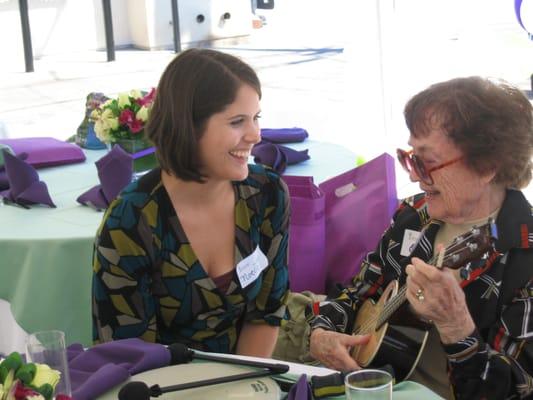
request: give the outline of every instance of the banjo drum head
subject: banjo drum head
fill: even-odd
[[[99,397],[98,400],[117,400],[120,389],[127,383],[131,381],[143,381],[149,386],[157,384],[162,388],[183,383],[195,382],[207,379],[230,376],[248,372],[256,371],[256,369],[213,362],[196,362],[188,364],[175,365],[147,371],[134,375],[124,382]],[[165,393],[155,399],[162,400],[174,400],[183,399],[192,400],[209,399],[230,400],[243,399],[276,400],[281,399],[281,391],[279,387],[270,377],[266,376],[191,389]]]

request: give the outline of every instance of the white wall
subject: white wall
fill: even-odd
[[[34,57],[38,58],[45,55],[100,49],[105,49],[105,33],[101,0],[28,0],[28,7]],[[144,49],[171,48],[173,44],[172,17],[170,0],[111,0],[114,37],[115,47],[135,46]],[[251,9],[250,0],[179,0],[180,27],[182,43],[237,36],[248,35],[251,31]],[[23,63],[24,57],[18,0],[0,0],[0,53],[4,62]],[[198,14],[205,15],[205,21],[200,24],[195,21]],[[229,20],[220,19],[226,11],[232,15]]]
[[[181,43],[186,43],[232,37],[249,35],[252,29],[250,0],[178,0],[178,6]],[[173,37],[172,14],[170,0],[132,0],[128,5],[129,22],[132,32],[132,43],[137,47],[145,49],[151,49],[168,48],[173,46]],[[222,17],[227,12],[230,16],[229,20]],[[197,17],[204,16],[203,22],[198,22]]]

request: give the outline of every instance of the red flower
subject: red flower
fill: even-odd
[[[120,114],[119,119],[119,123],[122,125],[127,125],[130,130],[132,133],[136,133],[140,132],[143,128],[143,122],[135,118],[135,114],[129,109],[124,109]]]
[[[126,125],[130,123],[135,119],[135,116],[133,112],[129,109],[125,109],[123,110],[122,110],[119,116],[119,123],[122,125]]]
[[[28,397],[34,396],[38,396],[40,394],[39,393],[32,389],[25,387],[20,381],[16,381],[15,386],[16,384],[15,389],[13,394],[15,399],[18,400],[23,400],[27,398]]]
[[[133,134],[138,133],[143,130],[143,125],[142,121],[139,120],[134,118],[134,119],[130,124],[129,122],[128,126]]]
[[[136,100],[137,104],[141,105],[139,106],[144,106],[148,104],[152,103],[155,97],[156,92],[155,88],[152,88],[150,92],[142,98]]]

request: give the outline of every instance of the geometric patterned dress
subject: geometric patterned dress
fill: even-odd
[[[234,269],[228,289],[223,292],[206,273],[190,245],[162,182],[160,169],[155,169],[126,187],[119,197],[108,207],[98,231],[94,246],[92,295],[93,339],[95,343],[126,338],[138,337],[146,341],[167,344],[178,342],[199,350],[234,354],[240,329],[244,323],[279,325],[287,316],[285,303],[288,291],[287,251],[288,247],[289,197],[285,184],[275,172],[260,165],[249,165],[249,175],[245,180],[233,183],[235,194],[235,265],[258,249],[267,257],[268,264],[256,279],[243,287]]]

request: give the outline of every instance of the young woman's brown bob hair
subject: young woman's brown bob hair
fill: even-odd
[[[168,173],[186,181],[204,182],[204,178],[201,174],[198,153],[198,143],[205,129],[207,120],[214,114],[218,113],[234,101],[239,88],[244,84],[252,86],[261,98],[261,89],[259,80],[253,69],[237,57],[214,50],[193,48],[180,53],[167,67],[160,80],[155,100],[146,129],[147,135],[155,146],[158,160],[162,169]]]
[[[416,137],[426,135],[434,129],[442,129],[465,156],[466,164],[473,170],[481,174],[492,171],[496,173],[494,182],[503,185],[507,188],[523,188],[529,183],[532,177],[533,133],[533,109],[531,103],[520,90],[502,81],[495,81],[475,76],[473,77],[459,78],[435,84],[414,96],[406,105],[404,111],[406,123],[412,135]]]

